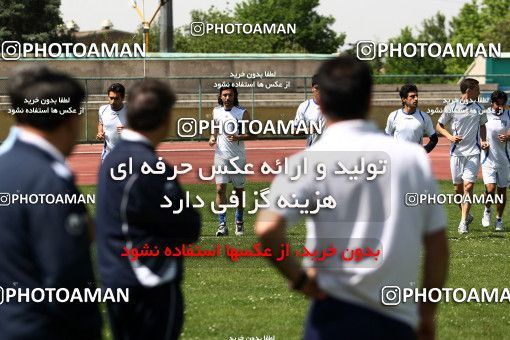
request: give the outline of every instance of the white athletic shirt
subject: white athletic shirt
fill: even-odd
[[[429,137],[436,133],[430,116],[417,108],[412,114],[405,113],[401,108],[390,113],[387,120],[387,124],[385,130],[386,134],[390,135],[399,140],[403,140],[415,143],[422,144],[424,134],[428,135]]]
[[[452,143],[450,153],[453,156],[461,157],[462,156],[470,156],[480,154],[481,147],[480,144],[480,125],[487,123],[487,116],[481,105],[477,102],[463,103],[459,101],[446,104],[443,114],[439,118],[438,122],[444,125],[449,125],[452,135],[458,135],[462,137],[462,140],[457,144]]]
[[[427,193],[433,195],[437,193],[436,182],[432,173],[430,162],[423,147],[413,143],[399,141],[380,132],[373,123],[362,120],[351,120],[333,124],[326,129],[318,142],[305,151],[291,157],[289,169],[295,169],[294,164],[303,164],[303,157],[319,155],[326,169],[338,169],[337,162],[342,161],[350,170],[353,164],[348,159],[358,162],[361,155],[376,152],[375,161],[380,156],[386,158],[388,169],[381,179],[371,181],[361,178],[356,181],[350,181],[347,175],[333,175],[328,171],[323,181],[318,181],[315,167],[308,161],[311,171],[294,181],[288,179],[297,171],[289,170],[289,175],[279,174],[271,185],[269,196],[270,210],[285,218],[289,226],[306,216],[307,240],[307,249],[313,252],[314,246],[308,247],[310,241],[325,240],[326,247],[336,240],[360,240],[379,239],[383,256],[376,261],[377,267],[368,267],[360,262],[349,268],[341,268],[341,262],[334,262],[340,256],[334,256],[326,268],[317,268],[319,286],[330,295],[339,299],[365,307],[406,323],[416,328],[418,321],[418,305],[410,301],[393,306],[384,306],[381,302],[381,291],[384,286],[398,286],[402,288],[416,288],[424,235],[444,229],[446,222],[444,210],[440,205],[405,206],[406,193]],[[292,203],[295,197],[301,202],[308,198],[311,202],[317,201],[316,191],[324,195],[331,195],[337,202],[335,209],[326,209],[315,215],[303,215],[296,209],[278,209],[275,204],[281,194]]]
[[[510,154],[508,142],[500,142],[498,138],[498,134],[506,134],[510,127],[510,110],[505,110],[498,115],[494,114],[494,109],[490,108],[487,114],[487,123],[485,124],[487,131],[487,140],[489,144],[489,149],[485,150],[482,150],[482,165],[485,166],[492,167],[503,166],[510,167]]]
[[[245,150],[244,141],[228,141],[228,134],[224,133],[226,131],[219,131],[216,140],[217,145],[215,151],[215,156],[229,159],[238,156],[241,158],[245,158]],[[213,109],[213,120],[219,125],[220,125],[228,131],[233,130],[232,125],[237,125],[237,121],[242,120],[245,110],[243,107],[237,106],[232,107],[232,109],[228,111],[222,106],[218,106]],[[240,133],[239,128],[237,133]]]
[[[307,126],[311,122],[316,122],[323,130],[325,125],[325,119],[321,112],[319,105],[318,106],[312,98],[301,103],[296,111],[296,115],[294,121],[294,125],[297,126],[298,122],[303,121],[307,123]],[[319,139],[320,135],[321,134],[315,133],[307,135],[307,148],[314,143]]]
[[[120,139],[120,135],[117,130],[117,126],[120,125],[127,126],[127,116],[125,105],[118,111],[114,111],[109,104],[100,107],[99,112],[99,122],[103,125],[103,129],[105,133],[105,148],[109,151],[118,143]]]

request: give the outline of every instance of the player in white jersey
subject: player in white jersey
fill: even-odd
[[[480,166],[480,153],[482,149],[487,149],[489,145],[486,139],[486,128],[487,116],[483,108],[477,101],[480,93],[479,84],[477,80],[470,78],[466,78],[461,82],[460,87],[462,95],[460,99],[447,104],[444,109],[443,113],[439,119],[436,127],[437,131],[449,139],[451,143],[450,158],[450,165],[453,182],[456,194],[472,197],[474,185]],[[468,227],[473,219],[472,215],[469,213],[471,205],[467,199],[460,205],[461,213],[461,219],[458,229],[459,233],[463,234],[468,232]],[[447,125],[451,128],[451,133],[444,127]]]
[[[498,90],[491,93],[491,106],[487,113],[488,120],[486,124],[487,134],[487,138],[490,148],[482,151],[481,159],[483,179],[486,189],[486,197],[490,195],[494,200],[496,194],[503,197],[503,202],[498,202],[496,208],[497,212],[495,226],[495,231],[504,231],[502,217],[506,202],[506,189],[510,183],[510,148],[507,143],[510,139],[510,110],[505,110],[504,107],[507,101],[508,97],[506,93]],[[487,199],[482,222],[483,227],[488,227],[491,222],[491,201]]]
[[[239,158],[233,161],[240,169],[244,169],[246,162],[246,157],[244,141],[254,137],[247,131],[240,131],[238,121],[240,120],[249,121],[250,119],[248,111],[240,106],[238,100],[238,93],[236,87],[230,85],[225,87],[221,87],[219,91],[218,101],[219,105],[213,111],[213,118],[216,124],[222,126],[223,131],[214,130],[209,140],[210,147],[216,145],[214,162],[216,166],[226,167],[230,170],[235,170],[234,166],[231,162],[232,158]],[[215,179],[216,181],[216,198],[215,200],[217,207],[227,203],[226,189],[229,182],[233,183],[235,194],[238,199],[239,204],[236,210],[235,219],[236,228],[235,235],[242,235],[244,232],[243,209],[241,202],[243,202],[242,197],[244,193],[245,175],[241,174],[218,174]],[[228,235],[228,228],[226,222],[226,211],[219,214],[219,225],[216,236],[224,236]],[[238,133],[228,133],[233,131]]]
[[[394,111],[388,116],[385,132],[391,136],[398,140],[404,140],[422,145],[424,135],[429,136],[429,142],[424,147],[428,154],[434,149],[438,141],[438,137],[433,125],[432,121],[429,115],[417,108],[418,104],[418,88],[413,84],[406,84],[401,87],[399,93],[402,103],[402,108]]]
[[[107,92],[110,104],[101,106],[99,110],[99,116],[98,131],[96,139],[104,141],[103,150],[101,156],[101,161],[103,161],[108,154],[119,141],[120,139],[120,133],[127,124],[126,109],[123,103],[125,96],[125,89],[123,85],[119,83],[114,83],[108,88]]]
[[[319,127],[323,131],[325,127],[325,119],[321,112],[320,108],[318,104],[319,96],[319,85],[317,79],[317,75],[312,76],[312,85],[311,90],[312,94],[312,98],[305,101],[300,104],[297,110],[296,115],[294,121],[294,126],[299,126],[300,122],[304,122],[308,128],[310,132],[307,137],[307,147],[311,146],[311,145],[317,141],[320,137],[319,131],[315,131],[314,128]],[[304,132],[300,132],[295,135],[300,135],[305,134]]]

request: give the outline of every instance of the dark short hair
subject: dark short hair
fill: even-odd
[[[170,113],[171,109],[175,103],[176,97],[168,85],[160,81],[152,79],[149,79],[136,83],[129,91],[126,103],[128,126],[134,130],[141,131],[150,131],[160,127]]]
[[[63,124],[67,120],[74,115],[78,115],[80,111],[80,104],[85,96],[85,92],[82,86],[77,81],[66,74],[49,68],[43,65],[27,65],[18,69],[9,81],[8,91],[13,109],[20,109],[21,113],[15,113],[15,119],[20,124],[25,124],[44,131],[53,131]],[[43,111],[49,109],[49,113],[30,113],[31,109]],[[72,107],[75,112],[62,113]],[[51,105],[46,102],[47,99],[51,101]],[[64,97],[64,101],[58,100]]]
[[[493,92],[492,93],[490,97],[491,103],[495,103],[500,100],[503,99],[503,102],[505,105],[508,99],[508,96],[506,92],[499,90],[497,90]]]
[[[223,86],[219,88],[218,99],[218,103],[219,105],[223,105],[223,102],[221,98],[221,95],[223,91],[228,89],[232,89],[234,93],[234,101],[233,105],[236,106],[240,105],[239,104],[238,97],[238,92],[236,87],[231,83],[230,82],[227,86]]]
[[[119,94],[123,97],[125,97],[125,88],[122,84],[118,83],[113,83],[115,84],[112,84],[108,87],[107,94],[110,92],[114,92]]]
[[[405,99],[407,98],[409,93],[411,92],[415,92],[418,93],[418,88],[413,84],[405,84],[400,88],[399,93],[401,99]]]
[[[460,90],[462,94],[465,94],[468,89],[472,89],[478,85],[479,85],[479,81],[475,79],[471,78],[466,78],[462,80],[460,84]]]
[[[319,90],[321,101],[321,106],[324,113],[334,118],[343,120],[365,118],[368,113],[372,88],[372,77],[369,65],[367,63],[349,55],[343,55],[327,61],[321,64],[318,71]]]
[[[317,85],[319,85],[319,79],[318,74],[314,74],[311,79],[311,86],[313,87]]]

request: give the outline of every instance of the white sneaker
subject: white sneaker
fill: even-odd
[[[216,236],[219,237],[224,236],[228,236],[228,229],[226,225],[226,224],[221,223],[223,224],[220,224],[216,233]]]
[[[240,236],[244,234],[244,222],[242,221],[236,221],[236,227],[235,234],[236,236]]]
[[[458,231],[460,234],[464,234],[468,233],[468,226],[466,222],[462,221],[459,224]]]
[[[474,219],[474,217],[470,214],[469,213],[466,219],[466,226],[469,226],[471,224]]]
[[[482,220],[481,222],[483,227],[489,227],[491,223],[491,210],[488,210],[488,212],[485,208],[483,215]]]
[[[504,226],[503,223],[501,219],[497,219],[495,222],[495,231],[502,231],[504,230]]]

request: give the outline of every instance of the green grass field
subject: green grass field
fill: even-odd
[[[209,259],[201,258],[187,259],[183,287],[185,298],[185,321],[181,339],[197,339],[262,338],[266,335],[273,336],[277,339],[300,339],[309,302],[301,295],[288,290],[286,281],[264,259],[241,259],[239,263],[233,263],[228,260],[214,257]],[[510,276],[510,232],[495,232],[493,227],[485,229],[481,227],[483,207],[479,205],[473,206],[474,221],[471,225],[469,234],[460,236],[457,232],[460,213],[456,205],[447,205],[448,233],[451,254],[449,276],[446,287],[455,288],[480,288],[507,287]],[[510,319],[508,304],[468,303],[451,303],[441,303],[438,315],[438,339],[503,339],[509,337]],[[214,247],[218,242],[248,248],[257,242],[253,232],[254,216],[245,213],[245,236],[235,237],[232,228],[228,237],[219,240],[214,236],[217,226],[217,218],[206,208],[202,211],[203,230],[200,243],[205,249]],[[214,199],[214,189],[212,185],[187,185],[186,189],[192,193],[192,198],[196,193],[207,202]],[[289,230],[291,241],[296,242],[304,241],[304,221]],[[451,193],[453,188],[449,181],[439,181],[440,192]],[[248,184],[247,191],[259,190],[269,185],[262,183]],[[510,231],[510,214],[507,209],[503,219]],[[95,186],[81,187],[83,193],[94,193]],[[482,182],[478,182],[474,192],[480,194],[483,190]],[[111,339],[109,328],[105,327],[105,339]],[[231,211],[227,220],[232,224],[234,217]],[[90,206],[93,214],[96,207]]]

